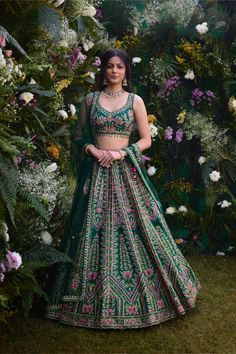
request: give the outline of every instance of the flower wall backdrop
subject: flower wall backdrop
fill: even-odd
[[[26,316],[32,307],[35,295],[47,302],[47,280],[53,263],[72,261],[58,250],[68,215],[75,185],[69,158],[70,134],[76,122],[80,103],[84,94],[95,89],[96,75],[99,71],[101,53],[110,47],[125,48],[132,59],[133,91],[142,96],[147,108],[152,145],[142,156],[148,174],[159,194],[175,241],[185,255],[195,252],[211,253],[221,256],[235,253],[236,193],[236,86],[235,82],[236,24],[235,15],[236,3],[227,1],[173,0],[140,0],[136,1],[114,0],[40,0],[35,2],[29,1],[1,2],[0,23],[0,212],[0,320],[4,320],[16,311],[23,311]]]

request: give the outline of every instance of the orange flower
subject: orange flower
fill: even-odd
[[[48,146],[46,149],[50,156],[51,155],[53,158],[58,159],[60,154],[60,150],[57,146],[52,144],[53,145]]]
[[[157,119],[155,115],[151,114],[150,113],[147,117],[148,119],[148,123],[152,123],[157,121]]]

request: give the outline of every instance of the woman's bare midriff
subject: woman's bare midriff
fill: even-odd
[[[97,136],[97,148],[104,150],[118,150],[123,148],[129,145],[129,137],[119,137]]]

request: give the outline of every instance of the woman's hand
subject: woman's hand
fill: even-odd
[[[121,158],[121,156],[119,152],[118,151],[108,150],[104,150],[96,148],[94,145],[93,145],[88,148],[88,152],[96,158],[97,158],[101,165],[101,166],[110,167],[110,164],[115,160],[120,160]]]
[[[110,164],[112,164],[112,162],[116,160],[120,160],[121,158],[121,156],[119,152],[118,151],[108,150],[99,150],[103,152],[102,153],[98,160],[102,166],[110,167]]]

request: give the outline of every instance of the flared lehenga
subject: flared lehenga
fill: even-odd
[[[90,156],[86,159],[87,176],[80,179],[75,192],[66,237],[63,244],[63,251],[73,259],[74,263],[61,264],[57,271],[51,296],[51,301],[47,308],[46,318],[58,320],[62,323],[90,328],[115,328],[119,329],[144,327],[154,325],[186,313],[188,309],[195,307],[197,295],[201,285],[190,266],[176,244],[165,220],[163,210],[156,191],[147,174],[141,159],[141,153],[136,143],[124,149],[128,155],[124,160],[117,160],[108,168],[101,166],[97,159]]]

